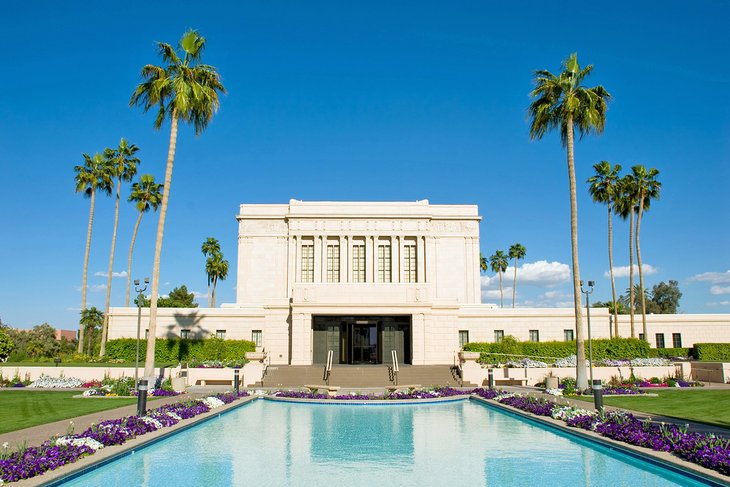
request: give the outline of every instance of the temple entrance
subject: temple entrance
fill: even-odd
[[[327,352],[332,349],[334,356],[334,363],[345,364],[379,364],[390,362],[392,349],[397,351],[400,364],[411,364],[411,337],[410,333],[411,321],[411,316],[380,316],[376,317],[366,316],[313,316],[313,364],[325,364],[327,357]]]

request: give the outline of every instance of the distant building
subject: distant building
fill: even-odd
[[[306,202],[291,200],[289,204],[242,204],[237,218],[239,226],[236,302],[214,309],[158,308],[157,335],[161,337],[209,337],[249,339],[268,352],[273,364],[309,365],[325,362],[328,350],[333,352],[336,364],[390,363],[392,351],[396,351],[401,364],[451,364],[463,343],[498,341],[509,334],[523,341],[573,340],[576,332],[573,308],[539,308],[501,309],[481,303],[479,256],[479,215],[476,205],[430,205],[428,201],[406,202]],[[730,315],[649,315],[649,342],[654,346],[687,347],[696,342],[730,341]],[[137,308],[112,308],[109,338],[134,337],[137,332]],[[591,309],[592,337],[609,337],[610,319],[607,309]],[[629,336],[628,316],[620,316],[620,336]],[[145,333],[148,309],[143,309],[142,337]],[[641,329],[641,316],[637,316],[637,331]]]
[[[57,341],[61,341],[62,337],[64,337],[69,341],[71,341],[76,340],[77,336],[77,331],[73,330],[66,330],[56,329],[55,332],[55,338]]]

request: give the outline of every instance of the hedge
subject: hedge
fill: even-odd
[[[712,361],[726,361],[730,360],[730,343],[695,343],[691,352],[693,357],[699,360]]]
[[[521,342],[509,337],[505,337],[502,342],[494,343],[469,343],[464,346],[465,351],[481,352],[480,360],[484,361],[489,358],[497,358],[501,361],[512,359],[517,360],[523,356],[533,357],[544,362],[544,358],[564,358],[576,353],[576,341],[528,342]],[[650,347],[646,341],[634,338],[615,338],[611,339],[592,339],[593,360],[608,359],[618,359],[645,358],[650,356]],[[512,357],[496,356],[490,354],[513,354],[518,356]],[[588,352],[588,344],[586,340],[586,356]]]
[[[244,360],[246,352],[255,351],[255,343],[247,340],[225,340],[216,338],[202,339],[189,339],[173,338],[165,339],[157,338],[155,352],[155,361],[164,362],[182,362],[194,360]],[[111,359],[120,359],[131,362],[135,361],[137,340],[133,338],[122,338],[108,341],[106,345],[106,354]],[[140,356],[144,359],[147,343],[143,338],[140,342]]]
[[[651,349],[650,353],[652,357],[676,358],[682,358],[689,357],[691,352],[691,348],[683,348],[661,348]]]

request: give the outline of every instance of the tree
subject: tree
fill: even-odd
[[[208,276],[209,286],[212,281],[212,293],[209,307],[215,307],[215,295],[218,280],[226,280],[229,269],[229,262],[223,259],[223,255],[219,252],[209,257],[206,261],[206,272]]]
[[[206,272],[207,276],[208,302],[208,306],[212,308],[211,301],[212,295],[211,290],[212,280],[212,276],[210,272],[208,272],[209,268],[209,263],[214,255],[220,254],[221,250],[218,240],[212,237],[208,237],[201,247],[202,254],[207,257],[205,265]]]
[[[608,161],[601,161],[593,166],[595,171],[595,175],[588,179],[590,193],[594,202],[606,204],[608,211],[608,250],[609,268],[612,290],[612,300],[613,304],[612,311],[614,322],[614,336],[618,337],[619,333],[619,329],[617,316],[618,312],[616,293],[615,281],[613,269],[612,246],[612,213],[615,202],[619,196],[619,176],[622,166],[618,164],[612,166]]]
[[[125,303],[125,307],[129,307],[131,284],[131,271],[133,252],[134,247],[139,226],[143,215],[151,209],[155,212],[158,208],[162,198],[163,185],[155,183],[154,176],[147,174],[143,174],[138,182],[133,183],[130,196],[127,201],[134,202],[139,214],[135,223],[128,256],[127,281]]]
[[[643,274],[640,244],[640,231],[643,213],[649,209],[651,201],[659,198],[660,194],[661,184],[656,178],[660,172],[655,167],[648,170],[642,165],[634,165],[632,169],[638,196],[638,212],[636,222],[635,240],[639,275],[639,286],[642,291],[641,296],[642,325],[645,340],[648,340],[648,331],[646,319],[646,301],[644,295]]]
[[[113,270],[119,215],[119,210],[121,186],[122,182],[130,182],[137,172],[137,165],[141,162],[134,154],[140,149],[134,144],[128,144],[126,140],[122,138],[119,145],[116,149],[106,149],[104,155],[108,161],[112,175],[116,180],[115,212],[108,270],[104,317],[103,320],[99,355],[104,356],[107,336],[111,290],[112,286]]]
[[[5,331],[1,326],[0,328],[0,363],[5,362],[9,356],[14,347],[13,342]]]
[[[171,186],[179,120],[193,125],[197,135],[201,134],[208,125],[219,106],[219,93],[225,93],[225,89],[221,82],[215,67],[201,63],[201,57],[207,41],[194,30],[188,30],[179,41],[180,56],[170,44],[158,43],[158,51],[164,61],[164,66],[147,65],[142,68],[141,74],[143,81],[137,86],[130,100],[130,106],[139,105],[146,112],[152,108],[158,109],[154,125],[158,130],[169,117],[171,125],[163,194],[157,230],[151,287],[151,302],[149,324],[149,335],[154,338],[156,334],[157,300],[159,292],[159,272],[165,221]],[[155,339],[150,339],[147,344],[145,367],[145,376],[152,377],[154,373]]]
[[[515,308],[516,284],[517,276],[517,269],[518,261],[525,258],[526,254],[526,249],[521,243],[516,243],[509,248],[508,254],[510,258],[514,259],[515,263],[514,270],[513,291],[512,296],[512,308]]]
[[[166,296],[159,296],[157,302],[157,307],[162,308],[194,308],[199,306],[195,302],[195,297],[194,293],[188,292],[186,285],[182,285],[176,288],[175,288]],[[150,307],[150,299],[142,295],[142,307]],[[135,304],[138,304],[138,298],[135,298]]]
[[[76,172],[75,181],[75,191],[83,193],[85,197],[90,197],[90,209],[88,225],[83,269],[81,310],[86,309],[87,280],[88,270],[88,262],[90,250],[95,204],[95,198],[98,190],[110,196],[113,184],[111,172],[108,160],[98,153],[91,157],[87,154],[83,154],[84,160],[84,164],[75,166],[74,171]],[[79,332],[78,353],[82,353],[84,330],[83,324],[79,323]]]
[[[636,338],[634,314],[635,310],[634,281],[634,265],[633,236],[635,213],[637,201],[637,186],[632,174],[628,174],[619,181],[618,196],[615,202],[615,209],[619,216],[624,220],[629,219],[629,289],[628,300],[625,306],[629,309],[630,317],[630,332],[631,338]]]
[[[81,316],[81,322],[84,326],[86,343],[87,355],[91,356],[93,352],[95,342],[97,337],[97,333],[103,325],[105,316],[102,312],[95,307],[91,307],[82,311]]]
[[[670,279],[668,284],[662,281],[658,284],[653,286],[651,294],[651,305],[650,312],[658,314],[676,314],[679,307],[679,302],[682,296],[682,294],[678,286],[678,281]]]
[[[488,263],[487,258],[483,256],[481,252],[480,251],[479,258],[480,272],[487,272],[489,268],[488,267]]]
[[[500,290],[500,308],[503,308],[503,296],[502,277],[502,273],[505,272],[508,266],[508,257],[502,250],[497,250],[490,258],[490,266],[492,271],[498,273],[499,278]]]
[[[531,120],[530,139],[541,139],[546,133],[559,128],[562,145],[566,148],[570,192],[571,225],[571,240],[574,304],[576,323],[576,385],[580,390],[588,387],[585,360],[585,349],[582,313],[578,248],[578,235],[576,183],[574,165],[574,130],[577,129],[581,138],[586,134],[603,132],[605,124],[605,114],[610,95],[601,85],[589,89],[581,85],[583,81],[592,71],[594,66],[589,65],[581,69],[576,54],[572,53],[563,63],[563,71],[557,76],[546,70],[539,70],[534,73],[536,86],[530,95],[533,99],[528,111]]]
[[[58,353],[60,349],[60,344],[55,338],[55,328],[45,322],[26,332],[27,336],[26,352],[29,357],[34,359],[55,357]]]

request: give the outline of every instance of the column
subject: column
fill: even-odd
[[[372,275],[372,282],[377,283],[378,281],[378,268],[379,264],[378,259],[378,243],[379,241],[377,236],[372,236],[372,247],[373,251],[372,252],[373,256]]]
[[[346,275],[347,277],[346,282],[350,283],[353,282],[352,267],[352,239],[353,241],[352,235],[345,236],[346,246],[346,254],[345,265],[347,270]]]
[[[347,282],[347,259],[346,238],[342,236],[338,236],[339,250],[340,263],[339,276],[339,282]]]
[[[296,237],[291,235],[288,238],[287,263],[287,297],[291,297],[292,290],[294,279],[295,273],[296,251]]]
[[[328,241],[327,236],[322,236],[322,249],[320,261],[321,282],[328,282],[327,263],[327,251]]]
[[[322,275],[321,257],[322,251],[322,242],[323,244],[322,236],[315,236],[313,242],[314,246],[313,251],[313,263],[314,267],[313,272],[313,282],[323,282]]]
[[[366,236],[364,241],[365,247],[365,263],[366,267],[365,272],[365,282],[373,282],[372,278],[373,272],[373,249],[372,244],[373,236]]]
[[[397,236],[398,256],[398,282],[404,282],[403,267],[403,254],[404,256],[403,250],[404,240],[401,236]]]
[[[395,236],[391,236],[390,242],[391,246],[391,281],[395,283],[399,282],[399,274],[398,274],[400,266],[399,263],[399,248]]]
[[[425,260],[425,237],[421,236],[416,237],[417,267],[417,272],[416,281],[419,283],[425,282],[425,277],[424,273],[425,265],[424,258]]]
[[[294,238],[294,245],[295,249],[294,256],[294,271],[293,282],[300,282],[301,270],[301,239],[299,235],[295,235]]]

